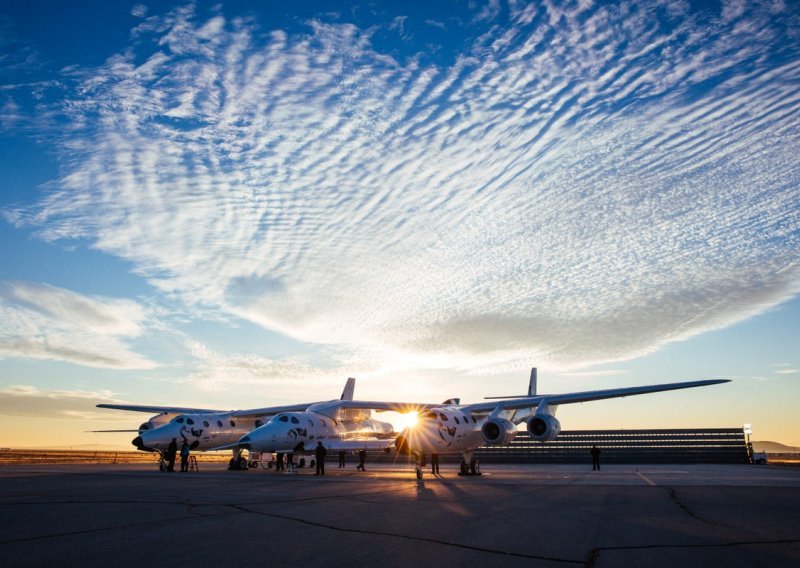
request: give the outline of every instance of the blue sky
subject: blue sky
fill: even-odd
[[[754,425],[756,436],[800,445],[800,431],[792,406],[800,400],[799,200],[800,11],[794,2],[627,2],[306,3],[288,8],[282,3],[127,4],[30,2],[4,5],[0,13],[0,380],[0,445],[38,445],[43,414],[69,443],[90,443],[82,430],[139,419],[92,410],[105,400],[243,408],[337,396],[347,375],[360,378],[357,395],[377,399],[472,399],[524,389],[529,366],[540,366],[542,390],[560,391],[720,377],[736,379],[730,386],[561,409],[563,428]]]

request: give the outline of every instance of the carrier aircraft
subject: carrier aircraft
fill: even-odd
[[[236,443],[243,435],[257,428],[277,414],[290,411],[307,409],[315,403],[296,404],[252,409],[227,411],[180,407],[168,407],[114,404],[98,404],[97,407],[120,410],[157,413],[139,427],[137,436],[131,443],[141,451],[157,452],[162,456],[161,467],[164,467],[164,455],[171,441],[175,438],[180,446],[185,440],[193,451],[205,451],[221,449],[231,449],[234,453],[232,466],[245,470],[247,465]],[[340,400],[352,400],[354,394],[355,378],[348,378]],[[136,431],[138,430],[107,430],[103,432]]]
[[[462,454],[462,470],[466,473],[467,464],[473,463],[473,452],[482,445],[508,445],[518,434],[518,425],[525,423],[528,437],[543,442],[555,439],[562,428],[555,416],[558,405],[584,402],[720,384],[731,381],[724,379],[683,382],[558,394],[536,394],[537,371],[535,367],[531,372],[528,394],[517,397],[492,397],[484,402],[462,405],[457,398],[439,404],[342,400],[315,404],[301,411],[279,412],[266,423],[238,440],[238,448],[258,452],[312,452],[319,441],[327,450],[342,451],[359,449],[372,450],[388,449],[394,446],[399,453],[434,454]],[[392,439],[386,438],[386,433],[370,417],[372,411],[418,412],[418,421]]]

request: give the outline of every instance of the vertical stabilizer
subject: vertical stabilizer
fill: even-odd
[[[340,399],[341,400],[353,400],[354,394],[355,383],[356,379],[354,378],[348,378]]]
[[[528,391],[528,395],[529,397],[537,395],[537,368],[535,367],[531,369],[529,386]]]

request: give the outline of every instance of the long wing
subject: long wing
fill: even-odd
[[[197,413],[214,413],[225,412],[219,410],[177,407],[155,406],[129,405],[119,404],[99,404],[95,407],[110,409],[131,411],[153,413],[157,414],[164,413],[174,413],[178,414]]]
[[[224,413],[231,412],[231,415],[237,417],[260,417],[277,414],[281,412],[298,411],[306,410],[312,403],[299,404],[231,411],[182,407],[171,407],[115,404],[101,404],[95,405],[99,408],[144,412],[157,414],[162,413],[187,414],[205,414]]]
[[[406,402],[382,401],[342,400],[338,400],[325,403],[318,403],[307,409],[310,411],[325,413],[326,411],[342,409],[358,409],[384,411],[393,411],[403,413],[414,411],[422,412],[431,408],[443,406],[443,404],[417,403]]]
[[[288,405],[280,406],[266,407],[254,409],[249,409],[233,411],[231,415],[235,417],[244,418],[250,417],[254,418],[274,415],[283,412],[300,412],[304,411],[314,403],[303,403],[301,404]]]
[[[585,402],[613,398],[617,398],[680,389],[699,387],[731,382],[725,378],[716,380],[704,380],[621,388],[548,395],[541,395],[533,397],[524,397],[513,399],[484,402],[465,405],[461,408],[470,412],[490,412],[498,408],[511,410],[516,409],[531,408],[539,405],[543,399],[550,405],[555,405]]]

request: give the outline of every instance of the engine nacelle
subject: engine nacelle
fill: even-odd
[[[554,416],[547,414],[532,416],[527,422],[527,430],[530,437],[536,441],[545,442],[555,439],[561,430],[560,422]]]
[[[502,418],[496,419],[489,419],[481,426],[481,434],[486,444],[493,445],[500,445],[510,443],[515,437],[517,433],[517,426],[510,421]]]

